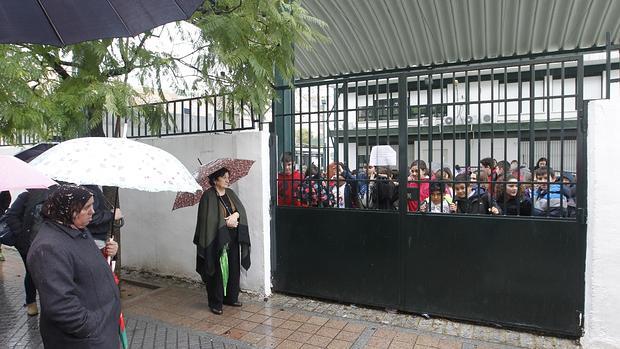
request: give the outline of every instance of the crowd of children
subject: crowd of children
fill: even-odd
[[[405,181],[407,189],[407,211],[412,212],[455,214],[470,214],[522,216],[573,217],[576,213],[576,177],[567,171],[558,175],[549,165],[547,159],[540,158],[532,172],[528,169],[520,166],[516,160],[496,162],[493,158],[484,158],[477,169],[455,167],[453,172],[448,166],[432,172],[423,160],[414,160],[409,167],[410,172]],[[388,167],[368,166],[358,171],[350,171],[344,163],[330,163],[325,174],[316,165],[310,164],[306,169],[304,176],[294,168],[292,154],[286,153],[282,156],[283,172],[278,174],[278,206],[358,208],[394,210],[398,208],[400,175]]]

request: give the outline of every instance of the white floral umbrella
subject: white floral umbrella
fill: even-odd
[[[54,179],[79,184],[93,184],[141,190],[150,192],[167,191],[177,191],[194,192],[202,189],[192,175],[182,163],[172,155],[165,151],[149,145],[123,138],[88,137],[74,139],[63,142],[46,151],[33,160],[30,164],[43,173]]]

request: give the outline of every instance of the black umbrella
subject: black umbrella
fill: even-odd
[[[51,148],[58,143],[39,143],[39,144],[15,154],[15,156],[23,161],[28,162],[35,158],[47,150]]]
[[[167,23],[179,20],[188,19],[205,0],[0,0],[0,43],[22,43],[45,44],[57,46],[63,46],[85,41],[109,38],[126,37],[131,37]]]

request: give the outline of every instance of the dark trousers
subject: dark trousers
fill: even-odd
[[[26,271],[24,279],[24,284],[26,296],[26,304],[28,304],[36,302],[36,288],[29,272],[28,269],[26,260],[27,256],[27,251],[18,250],[23,262]]]
[[[221,269],[219,262],[219,258],[216,264],[215,272],[212,276],[206,275],[205,281],[209,307],[220,310],[222,309],[223,303],[233,303],[237,302],[240,289],[239,280],[240,282],[240,249],[237,230],[229,230],[231,241],[229,244],[228,254],[229,274],[226,291],[226,296],[224,296],[224,290]]]

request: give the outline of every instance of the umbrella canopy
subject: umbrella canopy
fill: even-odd
[[[32,166],[25,162],[12,156],[4,155],[0,155],[0,168],[2,169],[0,173],[0,191],[23,189],[44,189],[56,184],[53,180],[36,169]]]
[[[202,165],[193,173],[196,180],[202,187],[204,191],[211,187],[208,178],[214,172],[224,167],[229,170],[229,183],[231,184],[246,176],[249,172],[255,160],[250,160],[226,158],[219,158],[221,159],[214,160],[206,164]],[[188,192],[179,192],[173,206],[173,210],[194,205],[199,203],[203,193],[202,191],[195,194]]]
[[[33,166],[45,174],[55,179],[78,184],[92,184],[135,189],[152,192],[165,191],[183,191],[194,192],[201,189],[195,179],[179,160],[165,151],[149,145],[123,138],[87,137],[65,141],[46,151],[31,162]]]
[[[188,19],[205,0],[109,0],[105,1],[97,0],[1,0],[0,5],[0,43],[23,43],[46,44],[57,46],[63,46],[85,41],[109,38],[130,37],[167,23],[179,20]]]
[[[24,161],[29,162],[44,152],[57,144],[58,143],[40,143],[32,147],[24,150],[14,155],[15,157]]]

